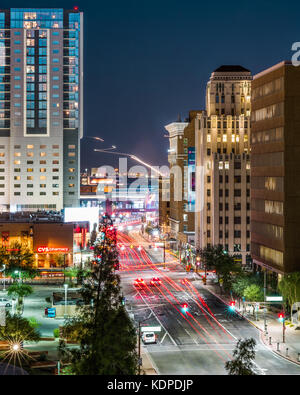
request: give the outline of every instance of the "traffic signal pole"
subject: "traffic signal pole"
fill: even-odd
[[[164,269],[166,268],[166,261],[165,263],[166,259],[166,253],[165,248],[166,250],[166,243],[164,239],[163,251],[163,255]]]
[[[284,302],[283,304],[283,343],[285,343],[285,329],[286,331],[285,322],[285,313]]]

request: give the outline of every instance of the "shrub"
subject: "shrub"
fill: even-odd
[[[53,334],[55,338],[59,338],[60,334],[60,332],[59,328],[55,328],[53,331]]]

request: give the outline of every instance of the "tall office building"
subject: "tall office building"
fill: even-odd
[[[246,264],[250,257],[250,140],[251,83],[252,79],[250,71],[240,66],[234,65],[224,65],[215,70],[208,81],[206,93],[206,110],[197,116],[195,121],[196,171],[195,239],[197,248],[203,248],[209,245],[222,245],[224,249],[236,256],[236,260]]]
[[[170,189],[169,216],[170,236],[177,240],[177,247],[187,247],[194,246],[195,242],[195,224],[194,224],[195,210],[195,118],[199,111],[189,111],[189,118],[182,122],[179,120],[165,126],[169,134],[169,142],[168,159],[170,167]]]
[[[294,67],[290,62],[282,62],[254,76],[252,87],[252,116],[251,139],[251,250],[254,263],[278,273],[288,273],[300,270],[300,245],[299,241],[300,227],[300,80],[300,67]]]
[[[82,94],[83,82],[83,15],[76,6],[73,10],[55,9],[12,9],[0,10],[0,190],[0,209],[7,211],[32,211],[40,209],[59,209],[79,205],[80,173],[80,141],[83,131],[83,99]]]

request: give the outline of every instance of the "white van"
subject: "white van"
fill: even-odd
[[[142,335],[142,340],[144,344],[149,344],[156,343],[156,336],[154,332],[144,332]]]

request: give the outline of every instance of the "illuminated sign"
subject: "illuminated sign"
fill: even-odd
[[[43,246],[37,248],[37,250],[38,253],[54,253],[58,252],[65,253],[69,252],[69,248],[67,247],[41,247]]]
[[[141,332],[161,332],[161,326],[144,326],[146,327],[141,327]]]
[[[75,208],[65,208],[64,211],[64,222],[80,222],[82,221],[87,222],[87,220],[90,224],[90,233],[93,229],[95,223],[97,228],[98,228],[99,224],[99,208],[97,207],[77,207]]]
[[[269,302],[275,301],[273,302],[279,301],[283,301],[283,297],[281,296],[266,296],[266,301],[271,301]]]

